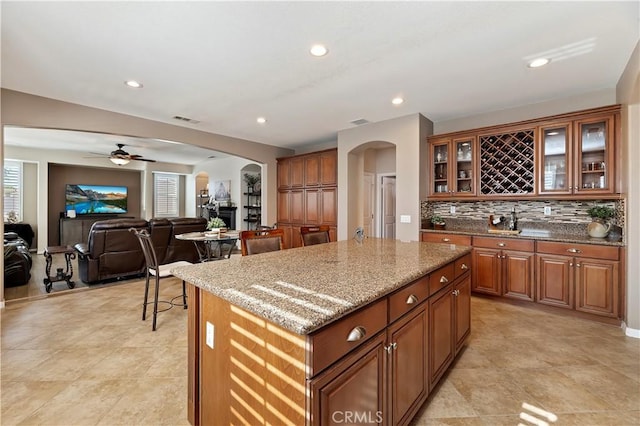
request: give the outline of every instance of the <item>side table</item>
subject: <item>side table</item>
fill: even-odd
[[[72,289],[75,287],[75,283],[71,280],[73,273],[73,269],[71,261],[76,258],[75,252],[72,247],[67,245],[67,246],[47,246],[43,254],[46,260],[46,276],[43,280],[46,292],[50,293],[52,289],[52,283],[60,281],[66,281],[68,288]],[[63,268],[57,268],[56,273],[53,277],[51,276],[52,256],[55,254],[64,254],[66,262],[66,270]]]

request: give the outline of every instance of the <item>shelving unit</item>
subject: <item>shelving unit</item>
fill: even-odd
[[[206,211],[206,204],[208,203],[210,195],[209,196],[208,190],[204,189],[206,190],[200,190],[198,195],[195,197],[197,197],[196,204],[197,211],[199,212],[200,217],[203,217],[208,218],[208,215]]]
[[[255,229],[261,222],[261,192],[246,192],[242,195],[246,196],[246,203],[243,207],[245,210],[244,222],[247,223],[247,229]]]

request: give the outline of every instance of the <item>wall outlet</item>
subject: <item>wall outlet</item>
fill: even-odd
[[[450,214],[455,214],[456,212],[456,207],[454,206],[450,206]]]
[[[212,350],[214,347],[214,325],[211,323],[207,321],[206,324],[206,345],[210,347]]]
[[[411,223],[411,216],[409,215],[401,215],[400,218],[400,222],[403,223]]]
[[[544,209],[544,215],[551,215],[551,207],[549,206],[545,206]]]

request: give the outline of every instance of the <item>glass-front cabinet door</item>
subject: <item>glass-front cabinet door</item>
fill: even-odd
[[[575,179],[575,192],[585,193],[614,193],[613,175],[611,173],[614,158],[613,147],[614,133],[613,116],[605,116],[586,120],[575,121],[575,160],[576,169],[574,173]]]
[[[449,165],[450,151],[449,153],[450,144],[450,140],[446,139],[441,141],[436,141],[430,144],[431,148],[431,179],[430,194],[433,196],[450,196],[449,179],[449,174],[450,170]]]
[[[455,167],[453,171],[452,181],[454,184],[452,190],[456,196],[468,196],[475,195],[474,175],[475,175],[474,165],[475,145],[475,137],[466,137],[464,138],[454,139],[452,143],[455,154]]]
[[[573,192],[572,171],[571,162],[572,158],[571,151],[571,123],[560,123],[545,127],[540,127],[539,132],[540,141],[538,157],[542,160],[538,162],[538,194],[568,194]]]

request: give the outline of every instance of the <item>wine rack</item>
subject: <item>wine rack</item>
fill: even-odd
[[[514,132],[500,134],[480,136],[480,171],[480,194],[487,195],[529,194],[534,192],[534,153],[535,129],[527,129]]]

